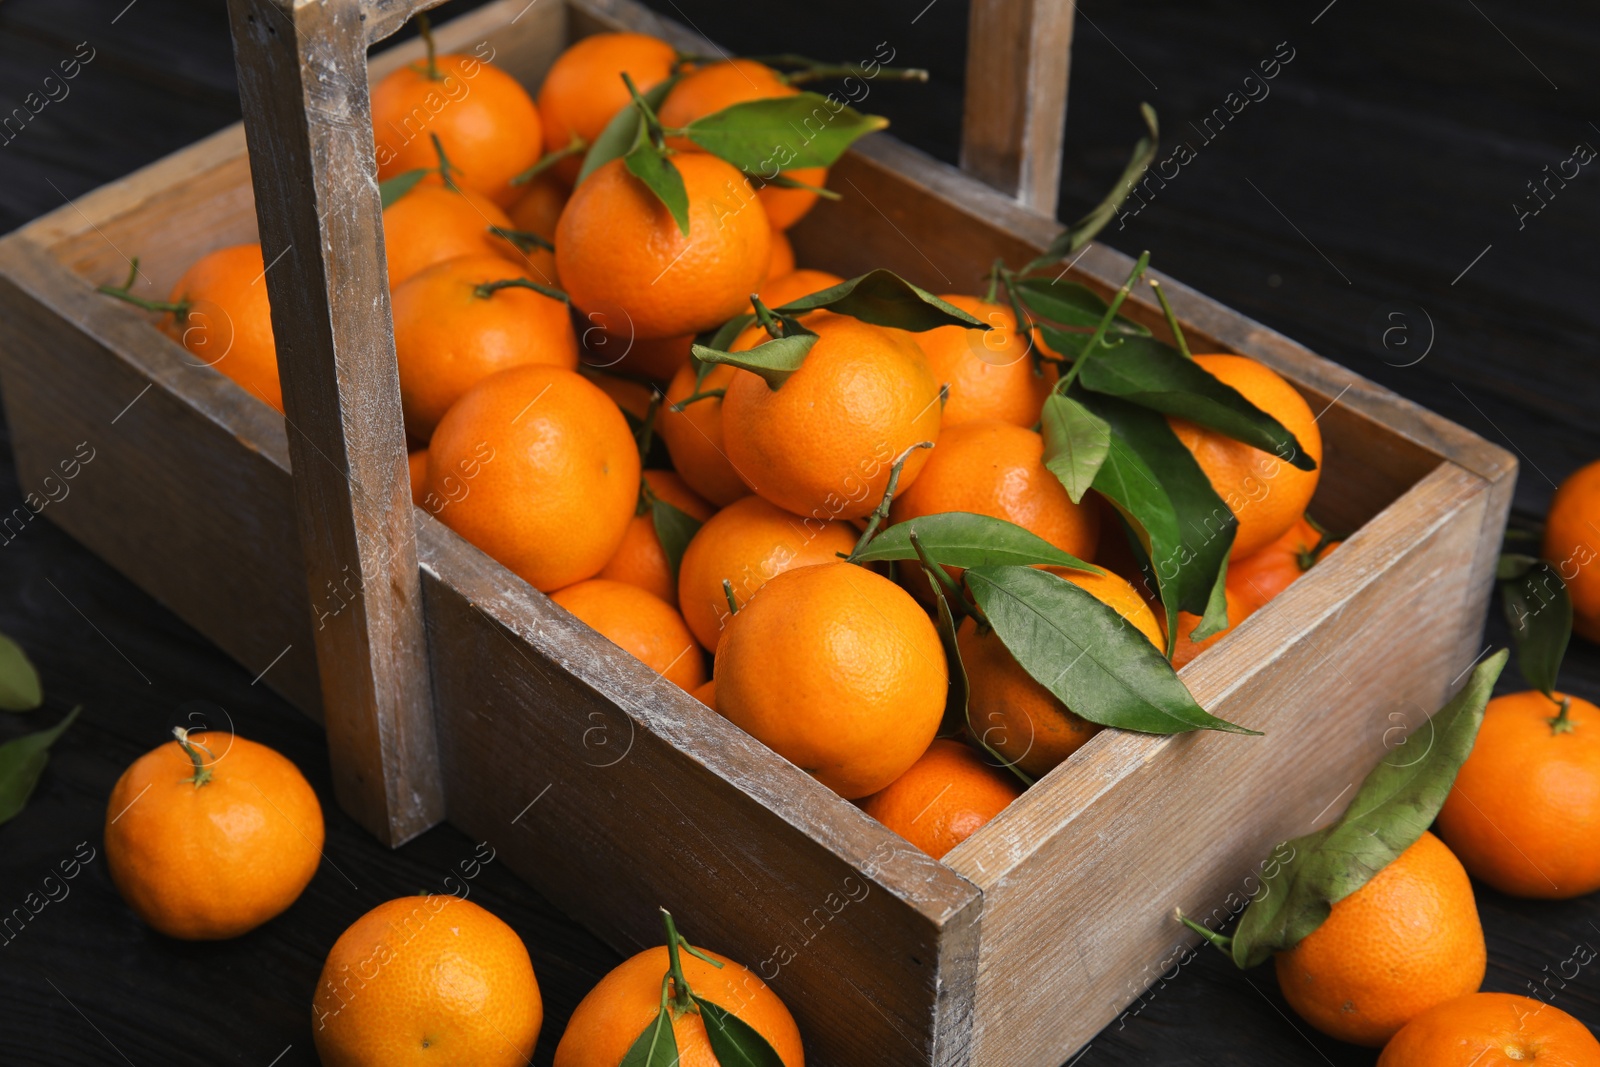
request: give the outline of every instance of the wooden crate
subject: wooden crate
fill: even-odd
[[[624,952],[657,942],[656,905],[669,906],[697,940],[752,965],[794,1009],[814,1064],[967,1064],[1054,1067],[1111,1021],[1191,942],[1171,920],[1174,906],[1204,916],[1249,892],[1251,867],[1277,842],[1311,829],[1385,752],[1385,739],[1438,705],[1475,657],[1516,464],[1509,454],[1179,284],[1163,278],[1193,347],[1256,357],[1291,379],[1320,414],[1328,461],[1313,508],[1332,528],[1355,531],[1343,547],[1182,673],[1200,704],[1221,717],[1265,731],[1261,738],[1205,733],[1163,738],[1106,730],[943,861],[933,861],[593,632],[417,508],[392,508],[388,581],[347,600],[336,579],[362,492],[390,502],[405,489],[397,407],[376,378],[372,406],[338,393],[332,352],[283,349],[286,334],[317,348],[294,287],[323,257],[294,252],[290,280],[270,276],[290,420],[284,420],[156,330],[146,315],[93,292],[142,255],[148,294],[161,295],[200,254],[258,236],[245,134],[237,125],[61,208],[0,241],[0,376],[22,484],[47,502],[60,464],[87,442],[95,457],[43,512],[195,626],[307,714],[325,719],[342,802],[396,842],[439,815],[486,841],[530,884]],[[970,290],[996,255],[1021,263],[1054,236],[1056,223],[973,177],[881,135],[866,141],[833,169],[843,201],[822,204],[793,234],[802,261],[846,275],[883,265],[934,291]],[[531,85],[572,36],[624,25],[694,44],[696,38],[623,0],[498,1],[437,30],[443,49],[494,48],[494,61]],[[235,0],[236,35],[249,20],[333,20],[358,11],[353,0],[293,6]],[[972,166],[1038,198],[1038,156],[972,148]],[[369,368],[393,356],[385,305],[354,341],[335,311],[331,334]],[[1068,275],[1109,294],[1131,267],[1123,254],[1093,245]],[[262,207],[268,250],[317,247],[344,219],[290,242],[292,222]],[[361,9],[369,40],[394,30],[408,5],[374,0]],[[341,249],[315,285],[371,284],[369,247],[364,281]],[[408,698],[384,704],[383,673],[412,670]],[[373,56],[374,78],[417,55],[416,43]],[[1136,295],[1125,309],[1165,336],[1159,311]],[[377,409],[383,448],[348,420]],[[361,115],[365,94],[310,84],[307,95],[331,91]],[[263,112],[262,84],[243,81],[248,114]],[[257,190],[294,179],[280,158]],[[425,631],[426,656],[404,628],[406,610]],[[1011,145],[1049,139],[1037,129],[1019,129]],[[256,130],[296,120],[287,104]],[[378,653],[417,646],[415,665]],[[308,465],[297,491],[290,454]]]

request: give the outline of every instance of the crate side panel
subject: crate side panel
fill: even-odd
[[[77,323],[40,302],[39,293],[19,287],[17,256],[6,255],[0,275],[0,316],[9,324],[0,351],[7,416],[23,486],[39,488],[83,444],[94,452],[64,498],[41,512],[233,656],[254,674],[312,716],[320,716],[320,693],[310,633],[310,613],[292,510],[281,419],[217,372],[185,361],[185,351],[138,317],[90,292]],[[37,254],[51,293],[69,294],[83,283]]]
[[[978,896],[974,887],[905,843],[594,633],[429,519],[419,538],[448,806],[452,822],[493,845],[517,872],[569,914],[627,954],[659,942],[658,906],[667,906],[693,939],[746,962],[786,1000],[808,1037],[808,1059],[821,1064],[956,1064],[965,1062],[976,964]]]
[[[1104,733],[1000,817],[949,862],[985,887],[985,937],[980,972],[976,1063],[1050,1067],[1081,1046],[1165,971],[1183,960],[1194,939],[1172,921],[1172,908],[1205,918],[1243,905],[1255,868],[1279,842],[1305,832],[1337,810],[1374,763],[1400,748],[1399,739],[1436,709],[1480,648],[1453,623],[1478,575],[1480,529],[1504,519],[1484,480],[1447,463],[1342,548],[1344,569],[1289,588],[1275,604],[1277,612],[1255,616],[1183,674],[1202,705],[1225,719],[1265,731],[1264,738],[1205,733],[1159,738]],[[1041,937],[1046,928],[1069,932],[1071,936]]]

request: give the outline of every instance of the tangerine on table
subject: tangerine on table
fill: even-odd
[[[190,266],[174,285],[168,302],[188,305],[188,314],[181,320],[171,313],[163,319],[162,330],[178,341],[199,361],[218,370],[281,413],[283,405],[261,246],[254,243],[226,247],[207,254]]]
[[[850,553],[859,535],[849,523],[801,518],[757,496],[746,496],[725,507],[704,523],[685,549],[679,573],[679,599],[686,621],[702,646],[715,653],[724,635],[730,612],[722,583],[729,581],[737,604],[748,604],[769,580],[789,569],[836,561],[841,553]]]
[[[635,513],[641,468],[636,444],[621,410],[602,390],[572,370],[527,363],[489,376],[464,393],[439,423],[429,446],[427,507],[445,524],[540,590],[554,590],[595,575],[615,553]]]
[[[599,578],[620,581],[635,585],[673,606],[678,605],[678,575],[673,569],[657,533],[652,509],[647,505],[643,512],[634,516],[614,556],[598,574]],[[715,509],[691,491],[676,474],[667,471],[645,470],[642,476],[645,484],[655,497],[702,523],[711,518]]]
[[[993,630],[979,633],[975,621],[969,617],[957,630],[957,644],[969,681],[969,721],[976,736],[1002,758],[1033,778],[1041,777],[1084,745],[1101,727],[1078,716],[1019,664]],[[1163,648],[1159,626],[1148,604],[1127,581],[1114,574],[1047,567],[1054,574],[1082,588],[1114,610],[1159,649]]]
[[[616,1067],[660,1010],[663,979],[669,968],[667,947],[658,945],[633,956],[611,971],[586,995],[574,1011],[555,1051],[554,1067]],[[732,1013],[767,1040],[785,1067],[803,1067],[803,1050],[798,1029],[786,1006],[753,971],[719,954],[696,948],[723,965],[719,968],[684,950],[680,955],[684,976],[694,994]],[[718,1062],[709,1043],[702,1015],[690,1012],[673,1019],[673,1031],[680,1067],[717,1067]]]
[[[489,254],[520,263],[524,260],[513,244],[491,232],[490,227],[512,228],[511,219],[491,201],[475,193],[425,185],[414,188],[383,210],[384,241],[390,291],[429,265],[466,255]]]
[[[706,681],[702,652],[678,612],[666,601],[631,583],[600,578],[584,580],[550,594],[551,599],[667,680],[690,692]]]
[[[527,91],[505,71],[472,56],[449,54],[418,61],[391,72],[375,85],[370,94],[379,181],[413,170],[433,168],[439,164],[432,137],[437,136],[453,169],[453,180],[505,207],[521,194],[509,180],[532,166],[542,155],[543,127],[539,113]]]
[[[492,913],[461,897],[445,894],[409,896],[389,901],[367,912],[340,935],[327,956],[313,999],[314,1044],[325,1067],[520,1067],[531,1057],[543,1020],[541,995],[528,951],[514,930]]]
[[[1307,472],[1291,466],[1287,457],[1281,458],[1180,418],[1169,418],[1172,429],[1194,457],[1219,496],[1239,521],[1229,559],[1245,557],[1277,540],[1304,514],[1318,483],[1323,452],[1320,431],[1309,406],[1292,385],[1265,365],[1241,355],[1196,355],[1193,361],[1286,427],[1318,467]]]
[[[864,811],[935,859],[939,859],[994,817],[1023,791],[1014,775],[990,765],[968,745],[946,739],[935,739],[923,756],[889,786],[859,801]]]
[[[1098,545],[1100,517],[1098,507],[1091,500],[1073,504],[1060,480],[1043,464],[1044,439],[1034,431],[1005,422],[991,420],[941,427],[939,440],[915,482],[898,495],[890,509],[890,522],[897,523],[945,512],[968,512],[1001,519],[1022,527],[1056,547],[1085,561],[1092,558]]]
[[[948,387],[948,398],[943,408],[942,425],[946,429],[962,423],[983,420],[997,420],[1028,429],[1039,423],[1042,406],[1057,379],[1053,364],[1036,368],[1030,333],[1016,331],[1013,310],[972,296],[953,294],[940,297],[990,326],[988,330],[957,325],[943,326],[917,336],[936,379]]]
[[[939,387],[911,335],[824,311],[806,314],[801,322],[819,336],[801,365],[777,391],[755,373],[740,368],[729,381],[721,410],[726,454],[733,467],[756,493],[794,513],[822,519],[856,519],[868,514],[881,503],[895,459],[920,442],[936,442],[939,434]],[[910,490],[928,460],[929,451],[920,447],[907,454],[899,480],[899,491]],[[756,326],[737,339],[734,350],[751,348],[766,338],[766,331]]]
[[[737,58],[708,64],[688,73],[669,92],[657,113],[662,125],[668,128],[683,128],[693,121],[740,103],[797,95],[798,91],[777,72],[754,59]],[[773,226],[780,231],[789,229],[814,206],[819,195],[812,191],[766,183],[759,188],[758,196]],[[784,176],[809,186],[822,187],[826,182],[827,170],[819,166],[782,172]],[[667,144],[682,151],[700,151],[699,146],[685,136],[670,137]]]
[[[724,506],[750,494],[750,489],[727,457],[723,428],[721,395],[705,396],[686,405],[680,412],[675,406],[695,395],[697,367],[686,362],[673,377],[658,415],[658,431],[671,457],[673,466],[688,485],[713,504]],[[705,393],[725,390],[737,368],[726,365],[713,365],[699,387]]]
[[[687,192],[689,233],[682,233],[663,202],[617,158],[595,170],[574,192],[561,215],[555,240],[557,270],[574,304],[585,313],[604,316],[607,331],[647,340],[695,333],[718,326],[739,313],[764,278],[770,258],[771,228],[744,175],[722,159],[703,153],[681,153],[672,159]]]
[[[1584,466],[1563,480],[1552,500],[1546,519],[1541,557],[1552,564],[1567,587],[1572,601],[1574,631],[1591,642],[1600,642],[1600,566],[1595,565],[1600,557],[1600,460]]]
[[[1594,1067],[1600,1063],[1600,1043],[1582,1022],[1550,1004],[1524,996],[1495,992],[1477,992],[1438,1004],[1413,1018],[1386,1044],[1376,1067],[1513,1067],[1527,1062],[1544,1067]]]
[[[1310,1025],[1337,1039],[1374,1048],[1383,1044],[1412,1019],[1436,1005],[1478,990],[1486,971],[1486,947],[1470,882],[1459,860],[1433,833],[1427,832],[1357,891],[1334,903],[1325,922],[1291,949],[1275,955],[1276,976],[1285,999]]]
[[[641,95],[671,76],[678,59],[672,46],[656,38],[637,33],[600,33],[578,40],[559,55],[544,78],[536,100],[543,123],[545,151],[552,152],[568,149],[575,136],[586,146],[592,144],[617,112],[633,103],[621,74],[626,71]],[[581,155],[561,160],[550,169],[567,184],[573,184],[581,168]]]
[[[759,297],[769,309],[775,309],[783,305],[840,284],[845,279],[833,273],[802,267],[775,278],[769,277],[758,290]]]
[[[1277,540],[1251,554],[1230,562],[1226,578],[1226,586],[1230,593],[1236,593],[1246,608],[1252,612],[1264,606],[1336,547],[1341,542],[1329,542],[1313,555],[1323,536],[1302,516]]]
[[[1569,701],[1565,721],[1558,721],[1559,705],[1536,690],[1498,696],[1488,703],[1476,742],[1459,771],[1438,818],[1438,830],[1470,874],[1503,892],[1520,897],[1563,899],[1600,891],[1600,708],[1587,701],[1557,693],[1557,701]]]
[[[534,290],[513,285],[496,287],[497,282],[533,279],[500,257],[481,254],[444,261],[418,272],[395,289],[392,299],[394,337],[406,431],[414,438],[425,442],[450,406],[470,387],[497,370],[534,362],[573,370],[578,364],[577,342],[566,303]]]
[[[324,839],[324,821],[316,795],[296,766],[274,749],[228,733],[195,731],[144,754],[123,772],[110,793],[104,835],[108,867],[119,893],[141,919],[164,935],[187,940],[215,940],[241,935],[283,912],[295,901],[317,871]]]
[[[714,661],[717,709],[727,718],[846,799],[863,797],[890,785],[926,751],[941,723],[949,685],[943,647],[931,621],[911,597],[892,582],[853,563],[833,562],[787,570],[770,579],[731,619]]]

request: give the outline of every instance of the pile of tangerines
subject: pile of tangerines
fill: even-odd
[[[786,232],[829,193],[826,169],[860,136],[885,124],[799,86],[840,70],[814,61],[692,58],[649,36],[614,32],[585,38],[560,55],[535,96],[499,68],[470,56],[433,54],[382,79],[372,97],[395,345],[416,503],[594,629],[932,856],[941,858],[1103,729],[1249,731],[1199,709],[1175,673],[1311,568],[1337,541],[1307,516],[1323,455],[1316,417],[1297,390],[1267,366],[1234,354],[1193,355],[1144,257],[1110,298],[1064,278],[1064,264],[1111,214],[1094,212],[1027,265],[998,264],[968,292],[935,296],[883,270],[849,279],[798,266]],[[1465,871],[1425,826],[1389,816],[1364,876],[1314,862],[1287,938],[1239,932],[1229,948],[1240,961],[1276,952],[1285,997],[1315,1026],[1348,1039],[1378,1044],[1400,1031],[1392,1064],[1457,1063],[1443,1050],[1475,1008],[1427,1009],[1481,983],[1486,956]],[[124,896],[155,927],[178,937],[233,937],[287,908],[314,872],[323,830],[314,795],[281,756],[227,735],[183,735],[130,768],[112,798],[107,851]],[[316,996],[318,1050],[329,1065],[411,1062],[523,1063],[538,1033],[542,1008],[526,949],[500,920],[453,896],[394,901],[362,917],[334,946]],[[1489,706],[1496,753],[1466,761],[1488,689],[1439,713],[1471,725],[1465,744],[1434,758],[1428,803],[1472,872],[1508,890],[1556,897],[1600,888],[1600,710],[1568,700],[1547,740],[1539,693]],[[722,1063],[801,1064],[800,1038],[786,1010],[751,972],[683,941],[666,916],[666,945],[622,964],[579,1007],[555,1055],[558,1066],[657,1064],[691,1048]],[[161,303],[131,297],[131,283],[105,290],[150,308],[188,349],[282,410],[260,246],[246,245],[205,256]],[[1581,828],[1526,813],[1561,810],[1573,787],[1554,784],[1517,811],[1523,840],[1582,839],[1533,878],[1496,839],[1501,800],[1521,784],[1505,763],[1562,744],[1592,789]],[[1120,312],[1127,296],[1148,283],[1165,311],[1171,344]],[[177,830],[205,812],[255,805],[263,821],[253,830],[213,819],[203,834]],[[201,887],[187,873],[209,849],[231,873]],[[1337,851],[1320,837],[1307,856]]]

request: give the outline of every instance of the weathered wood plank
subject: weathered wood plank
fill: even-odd
[[[1196,733],[1163,738],[1105,731],[945,859],[985,889],[975,1064],[1051,1067],[1094,1035],[1195,940],[1173,922],[1174,906],[1200,917],[1242,901],[1255,883],[1246,880],[1277,843],[1311,829],[1408,730],[1436,709],[1478,650],[1457,625],[1418,625],[1418,620],[1452,620],[1478,577],[1470,572],[1482,528],[1503,523],[1503,506],[1476,475],[1446,463],[1347,542],[1338,552],[1182,673],[1200,703],[1225,719],[1265,731],[1263,738]]]
[[[1058,201],[1075,4],[1070,0],[975,0],[969,7],[967,60],[960,160],[961,168],[1037,212],[1054,219]]]
[[[718,715],[659,677],[429,517],[420,531],[443,764],[452,821],[485,840],[559,906],[627,953],[659,942],[658,905],[670,908],[697,942],[732,954],[770,981],[796,1015],[807,1038],[808,1061],[820,1064],[957,1064],[966,1062],[978,937],[979,894],[963,877],[919,852]]]
[[[409,485],[389,303],[366,73],[366,46],[358,0],[337,0],[311,5],[271,0],[231,0],[230,14],[283,390],[301,541],[307,565],[336,790],[342,805],[379,838],[398,845],[443,819]]]

